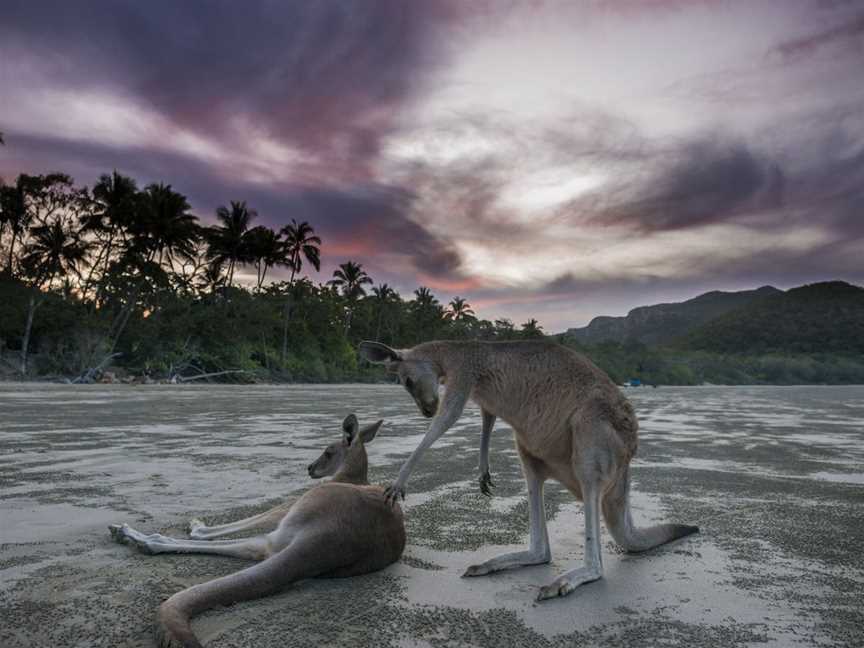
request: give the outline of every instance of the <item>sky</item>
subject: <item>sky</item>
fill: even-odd
[[[358,260],[377,283],[387,282],[407,298],[418,285],[430,286],[442,302],[462,295],[482,318],[538,319],[549,333],[584,325],[595,315],[620,315],[639,305],[686,299],[709,290],[738,290],[769,284],[782,288],[831,278],[864,283],[864,1],[820,0],[701,0],[468,1],[337,0],[256,2],[92,0],[85,2],[4,0],[0,22],[0,129],[8,144],[0,149],[0,177],[61,170],[87,186],[114,168],[144,184],[163,180],[186,195],[200,219],[213,222],[216,206],[243,199],[259,213],[257,224],[279,227],[293,219],[309,221],[323,239],[323,270],[311,278],[325,282],[339,262]]]

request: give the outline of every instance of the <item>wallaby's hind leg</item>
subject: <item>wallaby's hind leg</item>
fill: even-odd
[[[581,585],[600,579],[603,572],[601,547],[600,542],[600,518],[599,489],[597,483],[589,484],[583,483],[582,488],[584,504],[585,531],[584,554],[584,566],[566,572],[558,577],[550,584],[541,588],[537,597],[538,601],[567,595]]]
[[[192,519],[189,524],[189,534],[192,539],[199,540],[207,540],[251,529],[275,528],[291,507],[294,501],[279,505],[262,513],[232,522],[220,525],[207,526],[203,521],[197,518]]]
[[[150,554],[165,553],[191,553],[214,554],[246,559],[259,560],[267,558],[271,554],[270,545],[267,536],[261,536],[245,539],[221,541],[208,541],[177,539],[158,534],[144,534],[124,524],[109,526],[109,530],[114,540],[120,543],[133,545],[141,552]]]
[[[589,407],[573,415],[570,423],[572,437],[570,470],[577,481],[582,495],[585,525],[583,566],[563,573],[550,584],[541,588],[536,600],[542,600],[567,595],[581,585],[600,579],[603,574],[602,556],[600,540],[600,494],[613,482],[618,467],[627,457],[616,431]]]
[[[465,577],[485,575],[512,568],[548,563],[551,559],[551,555],[546,524],[543,490],[545,478],[542,467],[531,457],[526,454],[517,444],[522,459],[523,469],[528,488],[529,516],[529,530],[530,534],[528,550],[503,554],[495,557],[481,564],[469,566],[463,575]]]
[[[638,529],[633,525],[629,499],[629,466],[625,466],[615,483],[604,495],[602,503],[604,516],[608,530],[615,540],[625,551],[633,553],[643,552],[677,539],[698,532],[699,528],[695,526],[679,524],[662,524]]]

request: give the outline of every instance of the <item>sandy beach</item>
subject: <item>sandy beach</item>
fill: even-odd
[[[355,579],[305,581],[276,596],[204,613],[193,625],[207,647],[366,646],[423,647],[466,646],[861,646],[864,637],[864,387],[701,387],[627,390],[641,419],[640,450],[633,467],[636,523],[666,520],[700,525],[703,533],[640,556],[623,555],[603,530],[605,578],[563,599],[536,604],[536,589],[582,559],[582,507],[556,484],[547,484],[547,504],[553,564],[473,579],[459,578],[466,566],[527,542],[525,488],[508,427],[500,423],[493,436],[492,473],[497,487],[493,499],[482,497],[476,484],[479,411],[474,407],[425,457],[407,487],[408,545],[403,560],[384,571]],[[258,512],[311,486],[305,468],[338,434],[342,417],[353,410],[364,423],[383,417],[386,423],[370,450],[372,482],[390,481],[427,426],[404,391],[391,385],[243,386],[71,386],[0,383],[0,645],[7,647],[153,646],[153,612],[174,591],[244,567],[245,561],[213,556],[142,555],[110,540],[107,524],[126,522],[143,531],[182,535],[191,516],[218,523]]]

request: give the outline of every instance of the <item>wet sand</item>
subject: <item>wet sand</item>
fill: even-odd
[[[641,421],[640,451],[633,465],[635,518],[641,524],[667,520],[701,525],[702,533],[640,556],[622,555],[603,529],[605,578],[559,600],[535,604],[536,589],[582,559],[582,508],[556,484],[546,486],[553,564],[473,579],[460,579],[465,566],[525,544],[528,532],[524,487],[509,428],[499,423],[491,445],[495,498],[483,498],[475,482],[480,413],[474,408],[428,453],[409,483],[406,507],[409,543],[403,561],[381,572],[353,579],[305,581],[276,596],[202,614],[193,625],[207,647],[364,646],[748,646],[862,646],[864,633],[864,387],[628,389]],[[192,515],[217,523],[257,512],[312,485],[304,469],[338,433],[342,416],[354,410],[362,422],[384,418],[387,424],[369,449],[373,482],[390,481],[427,426],[407,396],[396,386],[56,386],[0,384],[0,646],[153,646],[153,615],[159,602],[177,590],[242,568],[245,561],[213,556],[142,555],[111,541],[106,525],[125,521],[143,531],[182,535]]]

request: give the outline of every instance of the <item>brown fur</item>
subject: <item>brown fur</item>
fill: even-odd
[[[330,445],[308,469],[313,476],[320,472],[335,474],[332,480],[311,489],[290,506],[281,506],[258,516],[220,527],[205,527],[195,519],[192,529],[202,531],[198,537],[215,537],[263,525],[279,516],[278,527],[269,534],[247,539],[219,543],[202,540],[179,540],[155,534],[147,536],[125,525],[112,525],[111,532],[116,541],[134,545],[145,553],[210,553],[255,559],[263,561],[239,572],[188,588],[172,596],[160,606],[157,617],[157,642],[162,647],[200,648],[201,644],[191,629],[191,618],[207,609],[270,595],[301,579],[317,577],[346,577],[368,573],[382,569],[400,558],[406,540],[402,510],[388,505],[381,487],[368,485],[366,443],[373,439],[382,421],[362,429],[352,414],[343,423],[345,434],[342,442]]]
[[[512,426],[529,489],[531,539],[529,551],[508,554],[470,568],[465,575],[481,575],[502,569],[548,561],[550,556],[542,502],[542,483],[549,478],[557,480],[586,505],[586,566],[563,575],[540,593],[540,599],[567,594],[578,585],[599,578],[602,572],[599,544],[599,500],[612,535],[627,551],[641,551],[699,530],[686,525],[661,525],[642,530],[633,528],[629,508],[629,464],[638,447],[638,423],[632,406],[607,375],[582,354],[548,341],[483,342],[437,341],[398,351],[377,343],[363,342],[359,351],[369,360],[383,363],[396,372],[424,414],[434,406],[437,412],[425,437],[401,470],[395,483],[387,490],[390,500],[403,496],[408,476],[424,451],[456,421],[469,397],[481,407],[484,422],[481,446],[481,489],[488,490],[488,437],[497,416]],[[432,383],[443,382],[446,391],[439,405],[437,394],[432,395]]]

